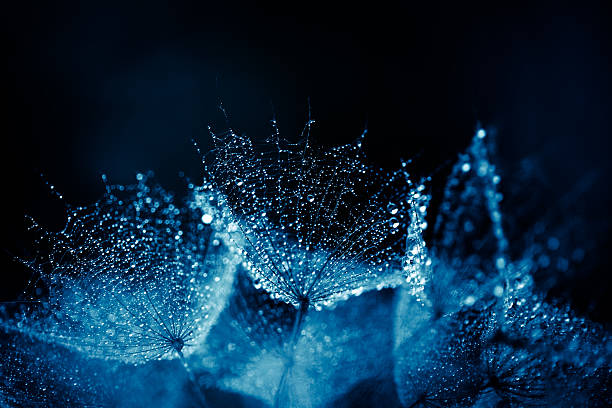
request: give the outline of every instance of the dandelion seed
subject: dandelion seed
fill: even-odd
[[[260,154],[252,140],[230,131],[223,135],[213,135],[216,147],[214,162],[208,166],[214,184],[221,190],[234,216],[230,232],[240,232],[239,240],[249,260],[249,269],[255,280],[274,296],[295,306],[329,304],[360,287],[366,290],[374,288],[382,281],[386,281],[388,286],[397,284],[397,271],[401,271],[401,249],[410,220],[411,203],[400,196],[412,186],[404,171],[385,174],[362,163],[360,148],[352,144],[325,151],[317,150],[306,140],[296,144],[289,143],[276,136],[272,141],[272,152],[266,146]],[[240,185],[232,181],[240,180]]]
[[[309,308],[327,306],[354,293],[399,284],[402,278],[404,261],[402,256],[408,227],[411,221],[409,211],[417,211],[414,203],[406,199],[413,186],[405,169],[387,174],[363,163],[360,143],[342,146],[326,151],[318,150],[309,143],[310,120],[302,141],[295,144],[282,140],[276,131],[271,141],[272,149],[265,147],[259,152],[252,140],[230,131],[222,135],[213,135],[215,143],[215,158],[208,168],[212,181],[224,196],[233,213],[240,243],[249,261],[248,268],[255,281],[273,296],[298,308],[288,345],[286,368],[281,378],[275,405],[280,405],[289,368],[293,365],[293,351],[301,330],[302,321]]]
[[[216,315],[228,291],[226,282],[231,281],[231,271],[223,262],[225,254],[209,245],[213,233],[213,229],[199,231],[187,211],[184,216],[173,203],[172,196],[157,187],[150,187],[142,174],[138,186],[120,196],[112,195],[92,208],[81,208],[72,213],[69,224],[60,233],[43,233],[52,250],[47,255],[49,271],[42,271],[43,265],[38,268],[49,283],[53,308],[52,315],[40,322],[49,325],[47,332],[55,339],[69,346],[75,346],[95,356],[136,363],[182,353],[190,346],[203,340],[214,319],[205,317],[201,311]]]
[[[147,177],[141,176],[136,186],[109,186],[107,197],[93,206],[71,209],[67,225],[62,231],[55,233],[35,227],[42,235],[40,243],[47,247],[34,262],[29,263],[47,284],[49,292],[47,307],[19,322],[21,329],[31,335],[78,350],[93,358],[101,358],[139,365],[152,360],[179,358],[192,377],[186,358],[194,346],[202,343],[222,308],[231,288],[231,283],[238,258],[225,248],[210,245],[212,238],[222,238],[210,224],[204,229],[198,228],[202,214],[192,208],[181,209],[174,204],[173,197],[159,187],[150,185]]]
[[[499,181],[495,166],[490,162],[484,129],[479,129],[473,139],[470,146],[453,167],[445,188],[443,200],[433,231],[434,236],[431,248],[431,255],[434,265],[430,285],[427,289],[431,303],[438,303],[440,313],[452,312],[461,307],[462,299],[473,298],[474,302],[498,297],[497,288],[505,288],[509,279],[509,272],[506,260],[508,248],[508,243],[504,233],[497,189]],[[449,296],[448,290],[455,291],[458,296]],[[471,173],[469,169],[478,169]]]

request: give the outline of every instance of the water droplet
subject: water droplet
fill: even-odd
[[[393,215],[397,214],[399,210],[397,206],[393,203],[389,203],[387,207],[387,210]]]
[[[393,217],[388,220],[390,226],[395,229],[399,227],[400,226],[400,222],[399,221],[396,217]]]

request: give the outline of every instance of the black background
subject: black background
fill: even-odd
[[[154,170],[158,181],[171,190],[182,184],[177,175],[180,170],[197,180],[202,170],[190,139],[197,138],[205,150],[209,146],[208,123],[221,130],[225,127],[217,106],[222,102],[234,128],[256,137],[270,134],[269,121],[275,113],[282,133],[289,138],[298,135],[307,118],[309,97],[316,126],[315,137],[324,145],[353,141],[367,124],[366,150],[372,161],[384,166],[396,166],[400,157],[420,156],[414,172],[425,175],[441,168],[439,180],[444,178],[444,168],[467,146],[478,121],[497,132],[499,161],[511,169],[512,163],[526,156],[537,157],[545,175],[551,205],[586,175],[595,171],[602,181],[581,198],[601,225],[609,226],[610,114],[612,106],[610,16],[602,3],[578,7],[539,3],[535,5],[420,2],[319,3],[286,1],[283,5],[226,1],[220,2],[167,3],[151,1],[96,5],[92,2],[30,3],[5,8],[3,25],[7,37],[1,168],[3,212],[2,245],[9,253],[19,253],[27,246],[23,238],[23,214],[30,214],[55,229],[63,223],[62,205],[49,195],[39,176],[40,171],[73,203],[84,204],[99,198],[104,191],[99,175],[106,172],[112,182],[129,183],[137,171]],[[601,321],[611,321],[602,293],[610,293],[607,227],[599,246],[596,272],[577,282],[571,298],[579,311]],[[23,285],[20,268],[4,254],[2,298],[11,300]],[[510,171],[502,173],[504,180],[513,179]],[[533,193],[525,186],[526,199]]]

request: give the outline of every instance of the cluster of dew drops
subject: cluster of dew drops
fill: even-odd
[[[73,207],[66,203],[67,223],[60,232],[50,231],[31,220],[34,251],[18,259],[32,274],[21,301],[2,306],[3,352],[0,401],[7,406],[38,405],[60,406],[109,404],[126,383],[103,367],[143,366],[156,361],[180,361],[203,406],[208,405],[200,387],[217,388],[248,395],[275,406],[330,406],[332,399],[363,381],[375,364],[356,365],[379,345],[364,346],[377,327],[365,324],[354,335],[328,322],[316,326],[318,313],[326,309],[334,322],[346,322],[343,305],[383,290],[393,293],[396,300],[376,306],[390,322],[387,326],[392,346],[384,359],[378,352],[374,360],[388,359],[394,392],[384,397],[403,407],[428,406],[609,406],[612,345],[605,329],[574,314],[568,306],[548,301],[534,280],[555,272],[541,261],[549,254],[527,248],[518,252],[503,226],[499,171],[491,161],[487,132],[480,128],[450,171],[433,224],[428,230],[429,177],[413,181],[409,161],[391,172],[368,165],[361,147],[365,134],[354,143],[325,150],[311,141],[309,121],[303,138],[295,144],[282,138],[273,122],[273,135],[262,142],[231,131],[213,135],[214,148],[204,159],[205,181],[198,184],[187,181],[185,197],[179,198],[152,182],[152,174],[138,174],[135,185],[106,185],[105,198],[89,206]],[[285,384],[298,360],[333,380],[294,379],[293,389]],[[328,361],[300,360],[300,336],[314,342],[308,350],[322,350]],[[71,361],[78,358],[97,368],[96,376],[86,376]],[[285,395],[302,387],[313,397],[308,405]],[[266,347],[278,347],[279,363],[273,376],[268,360]],[[552,236],[542,248],[557,251],[563,238]],[[243,347],[228,334],[234,330],[248,340]],[[259,347],[257,358],[242,359],[240,354]],[[351,376],[344,375],[347,361],[357,367]],[[259,370],[260,375],[234,376],[245,370]],[[231,314],[231,330],[223,327]]]

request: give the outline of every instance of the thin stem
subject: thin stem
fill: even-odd
[[[288,391],[287,390],[287,380],[289,372],[294,363],[296,348],[304,318],[308,311],[309,303],[309,299],[303,299],[297,309],[297,313],[294,322],[290,340],[287,346],[284,367],[274,399],[274,408],[279,408],[283,406],[283,402],[287,400]]]
[[[198,398],[202,408],[208,408],[208,404],[204,395],[201,390],[200,386],[199,386],[195,376],[181,350],[175,350],[184,368],[188,375],[191,384]]]

